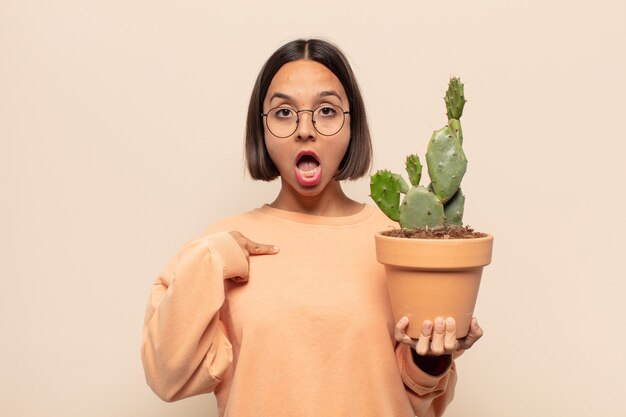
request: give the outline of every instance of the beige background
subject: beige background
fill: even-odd
[[[284,43],[298,37],[322,36],[337,43],[348,54],[362,86],[375,142],[375,167],[401,171],[404,154],[424,150],[431,132],[445,123],[442,97],[449,75],[462,75],[469,100],[464,118],[465,146],[470,163],[464,184],[467,201],[466,223],[496,235],[494,262],[485,272],[477,312],[487,335],[459,361],[460,377],[456,398],[447,416],[623,416],[626,363],[624,327],[626,278],[617,265],[623,261],[625,152],[624,115],[626,108],[626,4],[622,1],[522,1],[388,2],[372,5],[356,1],[222,3],[195,1],[60,1],[0,0],[0,117],[1,267],[0,416],[215,416],[213,396],[203,396],[171,404],[162,403],[145,385],[139,354],[143,314],[151,283],[178,247],[219,217],[258,206],[272,199],[278,184],[253,183],[243,175],[242,140],[247,102],[256,74],[269,54]],[[347,185],[352,197],[368,202],[367,180]]]

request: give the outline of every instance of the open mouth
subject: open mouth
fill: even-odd
[[[296,178],[299,183],[304,186],[309,186],[316,185],[321,180],[321,165],[317,156],[313,151],[301,151],[296,158],[296,164],[295,168]]]
[[[299,169],[303,176],[308,177],[313,177],[320,166],[318,161],[315,157],[311,155],[305,154],[298,160],[297,164],[297,168]]]

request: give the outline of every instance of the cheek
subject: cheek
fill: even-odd
[[[263,142],[266,149],[272,162],[275,162],[275,155],[274,157],[275,150],[273,144],[271,140],[267,141],[270,134],[267,128],[264,123],[263,136]]]
[[[341,161],[344,157],[346,153],[350,143],[350,133],[348,129],[348,132],[343,136],[336,141],[336,152],[335,152],[339,157],[339,161]]]
[[[265,145],[269,156],[272,161],[277,168],[279,167],[280,163],[285,161],[286,157],[285,158],[285,153],[280,145],[274,141],[265,141]]]

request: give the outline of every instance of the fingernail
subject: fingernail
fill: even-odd
[[[436,325],[438,326],[442,326],[444,325],[444,321],[443,318],[437,318],[436,321]]]
[[[447,326],[451,326],[455,325],[455,321],[452,317],[448,317],[446,320],[446,324]]]
[[[276,246],[272,246],[273,251],[278,252],[279,250],[280,249]]]
[[[428,330],[427,331],[431,329],[432,327],[432,322],[428,321],[425,321],[423,324],[423,326],[424,330]]]

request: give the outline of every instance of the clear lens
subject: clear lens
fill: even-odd
[[[297,122],[298,116],[295,110],[287,107],[279,107],[270,110],[267,115],[267,126],[273,135],[280,137],[288,137],[296,131],[298,120]]]
[[[314,128],[321,134],[325,136],[332,136],[341,130],[345,121],[345,116],[344,111],[340,107],[328,104],[324,104],[313,110],[301,110],[297,111],[289,107],[278,107],[269,110],[266,116],[267,127],[274,136],[285,138],[292,135],[297,129],[299,121],[299,113],[304,112],[311,112],[312,116]]]
[[[315,127],[320,134],[329,136],[338,132],[344,124],[344,115],[342,110],[336,106],[328,105],[318,106],[314,111],[314,123]]]

